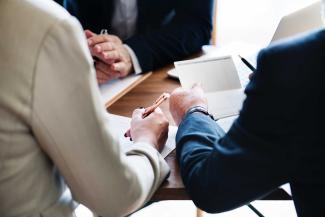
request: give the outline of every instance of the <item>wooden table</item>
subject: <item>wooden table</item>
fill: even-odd
[[[150,105],[164,92],[171,92],[180,85],[179,81],[168,77],[166,72],[173,67],[171,65],[154,71],[152,75],[121,98],[107,109],[110,113],[124,116],[131,117],[133,110],[139,106],[146,107]],[[178,165],[176,161],[176,153],[174,150],[170,155],[166,157],[166,160],[171,169],[171,173],[169,177],[156,192],[151,201],[170,200],[188,200],[190,199],[185,190],[183,183],[181,179]],[[279,189],[262,199],[275,200],[287,200],[292,198],[283,190]],[[162,104],[161,108],[166,115],[171,125],[175,125],[168,108],[170,102],[166,102]]]

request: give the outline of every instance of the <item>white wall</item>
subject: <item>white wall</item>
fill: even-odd
[[[271,38],[281,17],[287,14],[311,4],[319,0],[216,0],[217,4],[217,45],[222,46],[234,42],[239,42],[251,43],[263,46],[267,44]]]

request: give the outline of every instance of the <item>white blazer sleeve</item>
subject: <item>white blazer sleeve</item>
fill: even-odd
[[[99,215],[104,217],[111,216],[115,217],[126,215],[143,205],[152,195],[169,173],[169,168],[160,154],[150,144],[136,144],[125,154],[121,152],[118,142],[114,140],[108,127],[110,123],[105,116],[104,104],[100,98],[95,76],[92,60],[80,24],[72,17],[59,21],[49,29],[47,34],[44,38],[42,47],[39,51],[39,57],[35,67],[32,116],[32,129],[41,147],[58,168],[71,190],[76,200],[87,206]]]

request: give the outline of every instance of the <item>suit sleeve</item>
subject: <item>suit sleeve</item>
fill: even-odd
[[[111,126],[105,115],[105,110],[99,94],[91,57],[81,27],[75,19],[69,18],[60,21],[49,29],[48,33],[44,39],[36,66],[33,102],[32,127],[34,133],[44,151],[58,168],[72,192],[75,199],[88,207],[101,216],[124,216],[139,208],[148,200],[166,177],[169,172],[168,166],[159,153],[149,144],[142,143],[134,144],[126,154],[121,152],[118,142],[111,136]]]
[[[238,207],[267,194],[274,189],[288,181],[290,162],[290,149],[292,142],[290,138],[292,131],[291,120],[294,116],[293,102],[290,98],[291,92],[284,89],[281,85],[277,85],[273,77],[277,76],[273,71],[271,62],[268,58],[267,52],[263,51],[259,56],[257,70],[245,92],[247,96],[239,117],[234,123],[228,133],[224,134],[220,127],[211,118],[199,113],[188,114],[179,127],[176,139],[177,145],[177,157],[179,162],[184,183],[192,199],[197,206],[208,212],[223,212]]]
[[[144,34],[136,35],[125,41],[126,44],[132,48],[136,55],[144,72],[149,71],[184,58],[201,50],[202,45],[208,44],[211,36],[212,24],[213,0],[194,0],[186,1],[180,0],[182,1],[175,1],[175,15],[168,25],[162,27],[156,30],[151,30]]]

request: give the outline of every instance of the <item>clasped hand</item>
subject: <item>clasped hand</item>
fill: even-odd
[[[95,57],[95,65],[97,78],[99,85],[113,79],[122,78],[130,74],[133,70],[132,60],[128,51],[120,39],[116,36],[107,34],[108,35],[98,35],[94,33],[89,30],[86,30],[85,33],[90,51],[93,57]]]

